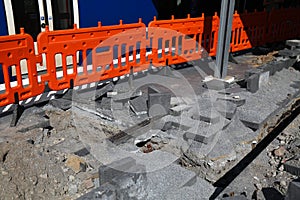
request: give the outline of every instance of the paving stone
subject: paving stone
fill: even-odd
[[[163,199],[171,200],[194,199],[207,199],[213,193],[214,187],[210,184],[201,178],[197,178],[195,173],[184,168],[172,162],[171,164],[159,170],[152,172],[146,174],[147,178],[148,184],[147,188],[148,194],[147,200],[152,200]]]
[[[285,200],[294,200],[299,199],[300,193],[300,179],[296,179],[298,180],[293,180],[289,185],[287,193]]]
[[[201,98],[198,102],[198,104],[193,108],[193,112],[192,117],[194,120],[199,120],[210,123],[216,123],[220,121],[220,116],[221,116],[213,107],[214,100],[211,98]]]
[[[60,98],[62,99],[55,99],[49,100],[51,101],[49,103],[53,106],[60,109],[65,111],[71,108],[72,106],[72,101],[66,99]]]
[[[136,115],[140,115],[147,114],[148,110],[146,97],[145,99],[143,96],[139,96],[139,97],[133,99],[129,101],[130,108],[131,108]]]
[[[203,88],[204,87],[210,90],[224,90],[229,87],[229,83],[222,80],[217,79],[213,79],[213,80],[208,81],[203,84]]]
[[[225,117],[229,119],[232,119],[235,114],[237,109],[237,105],[230,101],[217,101],[213,104],[216,106],[214,106],[217,111]]]
[[[258,91],[259,89],[259,74],[254,74],[252,75],[248,78],[246,82],[247,82],[247,90],[251,92],[252,93],[254,93]]]
[[[100,186],[111,182],[113,178],[120,176],[127,172],[129,169],[135,165],[136,165],[136,160],[130,157],[128,157],[114,162],[106,166],[102,166],[99,168]]]
[[[247,99],[247,103],[243,106],[237,109],[240,120],[248,127],[255,130],[260,129],[263,124],[267,119],[278,107],[278,106],[271,103],[267,104],[267,102],[264,102],[258,101],[254,99]],[[257,101],[254,105],[253,103],[246,104],[251,101],[253,102]]]
[[[128,200],[133,199],[140,200],[144,200],[147,195],[146,187],[147,185],[146,169],[144,165],[137,164],[129,168],[131,172],[126,172],[121,175],[122,176],[117,176],[111,180],[112,185],[114,185],[116,189],[117,198],[115,199],[121,199]]]
[[[169,113],[170,107],[171,94],[167,93],[152,93],[148,94],[148,113],[150,117],[156,116],[165,115]]]
[[[100,104],[100,108],[103,109],[107,110],[111,110],[112,103],[112,99],[111,98],[103,97],[101,100]]]
[[[142,96],[142,92],[140,91],[135,91],[129,90],[131,91],[123,92],[117,92],[117,94],[113,96],[112,97],[113,100],[116,101],[122,101],[122,102],[130,100],[130,99],[134,99],[134,98]]]

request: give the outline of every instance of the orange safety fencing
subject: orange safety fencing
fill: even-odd
[[[234,52],[243,50],[247,49],[264,44],[265,43],[266,35],[266,26],[268,18],[268,13],[266,12],[258,12],[254,11],[256,12],[250,13],[246,12],[242,14],[238,14],[237,12],[234,13],[233,18],[232,30],[231,41],[231,52]]]
[[[46,55],[47,74],[42,77],[42,81],[47,81],[51,90],[59,90],[66,89],[71,87],[71,82],[72,80],[75,86],[86,84],[112,78],[118,76],[124,75],[130,71],[130,67],[137,66],[136,59],[130,62],[127,60],[125,66],[122,66],[120,56],[116,57],[118,60],[118,64],[116,67],[113,63],[115,50],[120,55],[122,45],[133,46],[132,50],[136,50],[136,43],[146,37],[145,24],[141,22],[134,24],[123,24],[121,20],[120,25],[110,26],[103,26],[99,22],[98,27],[77,29],[76,26],[71,30],[48,31],[40,33],[37,40],[39,52]],[[61,58],[62,64],[63,77],[58,77],[56,59],[58,54]],[[82,66],[78,67],[78,57],[82,55]],[[126,34],[126,31],[134,28],[134,30],[131,35]],[[115,38],[107,42],[106,40],[112,37]],[[69,64],[67,57],[71,60]],[[72,68],[67,69],[70,65]],[[117,37],[113,37],[115,35],[119,35]],[[121,34],[123,31],[125,34]]]
[[[176,64],[198,59],[201,58],[202,51],[201,47],[201,43],[204,29],[204,14],[202,17],[196,18],[192,18],[191,19],[189,15],[186,19],[174,19],[173,15],[171,20],[159,20],[159,21],[154,18],[154,21],[150,22],[148,26],[148,31],[149,39],[151,43],[150,49],[152,50],[152,54],[147,58],[151,59],[154,65],[160,65],[164,66],[170,64]],[[161,50],[161,52],[157,51]]]
[[[149,65],[162,66],[196,60],[205,56],[203,49],[207,51],[210,56],[215,56],[217,51],[218,35],[220,20],[216,13],[214,16],[193,18],[188,17],[184,19],[156,20],[149,23],[148,28],[140,19],[138,23],[123,24],[121,20],[119,25],[109,26],[102,26],[100,22],[97,27],[78,29],[75,24],[73,29],[67,30],[50,31],[46,27],[46,31],[39,34],[37,41],[39,55],[35,55],[33,38],[22,30],[20,35],[0,36],[0,63],[4,77],[4,90],[0,95],[0,107],[42,94],[46,84],[53,90],[61,90],[81,85],[110,79],[128,74],[132,71],[137,72],[148,69]],[[241,14],[234,13],[233,17],[232,34],[230,50],[234,52],[247,49],[270,42],[275,42],[300,37],[300,27],[299,8],[289,8],[285,9],[273,10],[269,13],[267,11]],[[38,77],[36,64],[42,63],[42,57],[45,58],[47,72]],[[11,68],[15,68],[16,84],[11,79]],[[22,76],[27,71],[28,75]]]
[[[5,89],[3,93],[0,93],[0,106],[3,106],[14,103],[20,100],[24,100],[38,95],[44,92],[44,82],[39,83],[37,74],[36,65],[37,63],[41,63],[41,57],[35,55],[34,50],[34,42],[31,36],[24,33],[24,29],[21,29],[21,34],[9,36],[4,36],[0,37],[0,63],[2,66],[2,70],[4,78],[4,83]],[[12,84],[13,80],[10,80],[11,75],[9,71],[14,68],[17,80],[15,85]],[[30,82],[25,84],[22,75],[24,71],[28,71],[28,77],[25,78]],[[22,69],[21,68],[21,63],[24,63]]]

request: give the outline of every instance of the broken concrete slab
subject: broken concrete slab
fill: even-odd
[[[140,115],[147,114],[148,112],[147,101],[145,97],[141,96],[137,97],[129,101],[129,105],[132,110],[136,115]]]

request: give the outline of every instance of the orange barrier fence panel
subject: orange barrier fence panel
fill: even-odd
[[[21,29],[21,34],[8,36],[0,36],[0,63],[2,67],[4,79],[5,91],[2,93],[0,93],[0,106],[3,106],[17,102],[19,100],[24,100],[38,95],[44,92],[44,84],[38,82],[38,76],[36,66],[37,63],[41,63],[41,57],[35,55],[34,48],[34,42],[31,36],[24,33],[24,29]],[[10,72],[9,72],[11,67],[16,75],[16,80],[15,84],[10,78],[11,76]],[[22,71],[28,71],[28,77],[24,78],[22,76]],[[29,80],[26,84],[25,80]]]
[[[220,21],[219,17],[216,12],[214,16],[206,17],[205,18],[204,27],[204,31],[202,41],[202,47],[204,47],[210,56],[215,56],[217,52],[218,34]]]
[[[242,14],[238,14],[237,12],[234,13],[233,18],[232,30],[231,47],[231,51],[234,52],[243,50],[251,48],[255,46],[261,45],[265,43],[266,35],[266,26],[268,18],[268,14],[266,11],[260,12],[256,12],[250,13],[246,12]]]
[[[294,38],[299,37],[300,21],[299,16],[300,8],[281,8],[283,9],[272,10],[269,15],[268,24],[268,38],[267,42],[276,42]]]
[[[163,66],[161,65],[176,64],[181,63],[201,58],[202,50],[201,44],[203,35],[204,23],[204,16],[197,18],[190,18],[190,16],[185,19],[174,19],[174,17],[170,20],[161,20],[157,21],[154,17],[154,21],[150,22],[148,26],[148,34],[150,42],[150,49],[152,49],[151,53],[148,57],[154,65]]]
[[[140,46],[146,35],[146,26],[140,20],[138,23],[132,24],[123,24],[121,20],[120,25],[110,26],[102,26],[99,22],[98,27],[77,29],[76,26],[72,30],[48,31],[41,33],[38,37],[38,46],[39,52],[45,54],[47,63],[47,74],[42,77],[42,80],[49,82],[49,87],[53,90],[59,90],[66,89],[71,87],[71,82],[73,79],[75,87],[76,86],[103,80],[126,74],[129,70],[127,68],[137,66],[136,62],[146,60],[142,58],[138,61],[134,57],[133,61],[126,60],[126,65],[122,65],[121,58],[121,47],[124,43],[129,48],[133,45],[136,50],[136,41],[141,40],[139,44]],[[63,73],[61,77],[58,76],[59,72],[57,68],[57,59],[55,59],[56,55],[60,55],[62,61],[61,66]],[[78,59],[81,54],[82,60],[82,65],[79,65]],[[127,30],[131,30],[130,35],[126,34]],[[112,63],[114,59],[117,59],[117,64]],[[128,51],[126,54],[127,58],[130,57]],[[145,54],[145,50],[140,52],[143,52],[141,53]],[[68,62],[68,58],[73,61]],[[120,38],[117,37],[120,33]]]

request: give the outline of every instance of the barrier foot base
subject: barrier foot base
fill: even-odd
[[[158,75],[171,77],[178,78],[173,72],[170,66],[166,66],[162,68],[158,73]]]
[[[25,109],[24,106],[17,104],[12,105],[14,106],[13,114],[12,119],[10,125],[10,127],[15,127],[17,124],[21,116]]]

